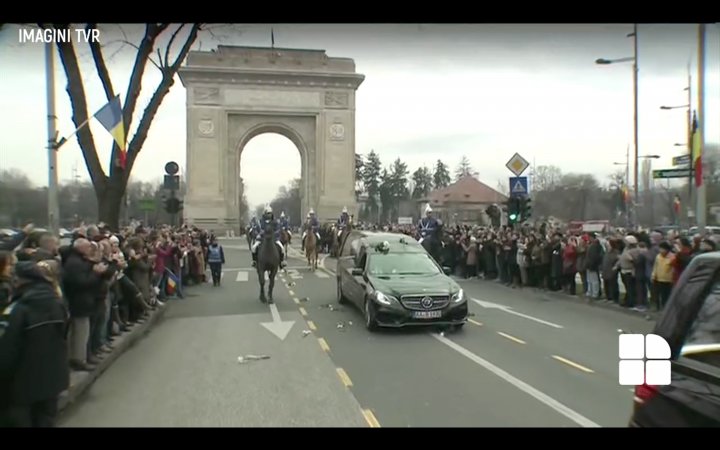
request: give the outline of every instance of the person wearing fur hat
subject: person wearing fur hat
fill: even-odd
[[[58,292],[57,261],[21,261],[15,267],[16,283],[11,304],[4,310],[0,319],[0,385],[2,389],[2,425],[16,427],[53,427],[57,414],[58,396],[70,385],[66,336],[68,312]]]

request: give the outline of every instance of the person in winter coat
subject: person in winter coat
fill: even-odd
[[[210,242],[207,252],[207,260],[210,267],[213,281],[213,286],[219,286],[221,282],[222,267],[225,263],[224,251],[221,245],[217,242],[216,238],[213,237]]]
[[[604,290],[607,300],[615,303],[619,303],[619,292],[618,271],[616,268],[620,256],[619,247],[619,242],[614,239],[608,242],[609,250],[603,255],[602,270],[602,274]]]
[[[654,292],[656,293],[655,301],[655,305],[658,311],[662,310],[669,299],[672,290],[673,282],[673,264],[674,256],[671,252],[672,246],[667,242],[660,242],[659,247],[660,251],[655,259],[653,270],[651,274],[651,279],[653,283]]]
[[[12,252],[6,251],[0,251],[0,308],[4,309],[6,307],[10,304],[12,289],[12,276],[15,265],[17,261],[15,256]]]
[[[58,294],[58,281],[51,264],[47,262],[19,262],[15,269],[17,281],[11,304],[4,310],[0,319],[0,384],[3,390],[3,425],[15,427],[53,427],[57,414],[58,396],[69,387],[69,374],[66,335],[68,312]]]
[[[577,267],[576,263],[577,257],[577,238],[571,236],[567,241],[567,242],[562,251],[563,269],[563,285],[565,292],[571,295],[577,295],[576,277],[577,271]]]
[[[603,249],[596,235],[592,233],[590,245],[588,246],[585,263],[586,263],[588,289],[587,296],[592,299],[596,300],[600,298],[601,289],[600,284],[600,275],[599,275],[603,257]]]
[[[95,312],[95,300],[97,293],[101,290],[102,280],[101,275],[107,271],[108,265],[104,263],[94,263],[90,259],[93,248],[91,242],[86,239],[82,238],[75,241],[72,248],[63,263],[62,278],[62,283],[65,295],[67,299],[71,317],[70,338],[70,364],[73,369],[86,371],[94,369],[94,366],[87,364],[88,354],[88,344],[90,337],[90,320]]]

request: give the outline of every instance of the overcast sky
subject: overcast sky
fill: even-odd
[[[366,153],[375,148],[386,165],[399,156],[413,169],[423,165],[432,166],[439,157],[454,168],[464,154],[468,156],[483,181],[492,187],[506,182],[509,173],[504,164],[516,152],[538,165],[556,165],[566,172],[591,172],[603,181],[619,168],[612,163],[625,161],[626,148],[632,141],[632,64],[595,65],[596,58],[619,58],[632,56],[631,25],[273,25],[276,47],[325,49],[329,56],[354,58],[358,72],[367,76],[357,93],[357,152]],[[639,25],[639,83],[640,153],[661,155],[654,168],[671,167],[671,158],[683,152],[672,144],[686,142],[685,110],[660,111],[660,105],[686,105],[687,65],[690,61],[694,85],[697,80],[697,25]],[[47,184],[45,72],[42,44],[18,44],[17,28],[8,27],[0,31],[0,58],[4,80],[0,87],[0,167],[21,169],[37,184]],[[261,135],[252,140],[243,152],[241,166],[251,205],[268,202],[282,185],[300,174],[300,156],[289,140],[277,135]],[[162,176],[164,163],[175,159],[186,171],[185,90],[178,79],[160,110],[133,171],[134,179],[157,180]],[[706,141],[720,142],[720,27],[708,26],[706,85]],[[203,35],[195,47],[208,50],[218,45],[270,46],[270,25],[242,25],[217,31],[220,36]],[[61,136],[74,131],[63,69],[56,58],[57,111]],[[104,95],[86,46],[81,50],[90,114],[104,105]],[[69,180],[75,164],[84,180],[88,174],[75,139],[61,149],[59,168],[61,180]],[[109,64],[116,87],[124,97],[133,58],[131,50],[114,55]],[[91,125],[103,164],[108,164],[111,138],[95,120]],[[101,26],[101,38],[111,54],[120,35],[116,25]],[[140,107],[144,107],[158,79],[157,70],[149,66]],[[138,26],[123,26],[129,39],[138,43]]]

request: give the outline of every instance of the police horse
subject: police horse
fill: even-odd
[[[305,242],[305,252],[308,264],[312,271],[316,271],[318,263],[319,243],[316,233],[311,229],[306,233]]]
[[[273,304],[273,292],[275,283],[275,279],[280,267],[281,258],[280,251],[275,240],[275,232],[276,222],[269,223],[260,237],[261,240],[257,252],[257,263],[256,267],[260,286],[260,302]],[[269,282],[267,299],[265,293],[265,273],[268,272],[268,282]]]

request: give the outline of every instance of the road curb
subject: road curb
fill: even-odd
[[[146,322],[136,326],[129,332],[117,337],[114,342],[114,351],[106,356],[93,372],[71,372],[71,384],[68,390],[61,392],[58,403],[58,411],[62,411],[66,409],[79,399],[106,370],[126,351],[148,334],[152,327],[161,320],[168,308],[167,303],[156,310],[151,312],[150,316]]]

